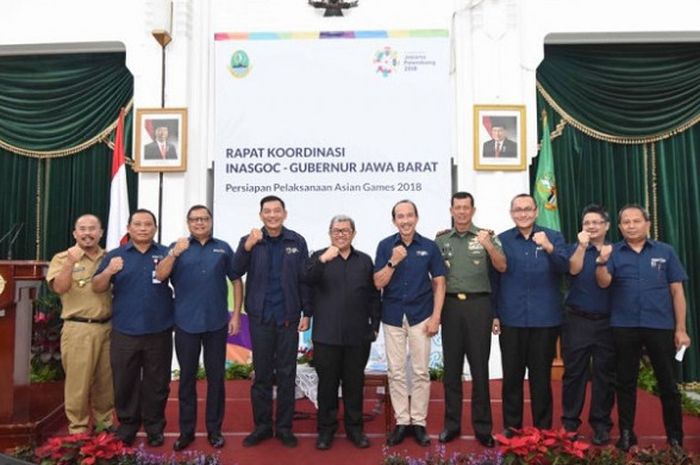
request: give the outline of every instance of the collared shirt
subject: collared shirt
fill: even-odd
[[[62,306],[61,319],[73,317],[100,319],[108,318],[111,314],[111,295],[107,293],[96,293],[92,291],[91,280],[100,262],[105,255],[105,251],[100,248],[94,261],[86,254],[73,266],[72,277],[72,287],[65,293],[60,295]],[[64,251],[56,254],[51,260],[46,279],[50,284],[61,271],[67,259],[68,252]]]
[[[109,252],[102,261],[95,274],[103,273],[112,258],[120,256],[123,260],[123,269],[111,276],[113,305],[112,309],[113,313],[112,327],[119,332],[130,335],[143,335],[161,332],[173,326],[173,304],[172,291],[167,281],[163,282],[155,280],[155,269],[159,261],[167,256],[168,248],[155,242],[143,253],[130,242]]]
[[[568,260],[563,236],[559,232],[535,225],[529,238],[525,238],[516,227],[501,233],[499,236],[507,262],[507,271],[499,274],[499,286],[496,309],[498,317],[503,325],[518,327],[552,327],[561,325],[561,306],[562,300],[560,289],[562,273],[568,272]],[[550,255],[532,240],[534,232],[544,231],[555,248]]]
[[[440,251],[435,242],[415,233],[413,240],[407,247],[407,256],[396,266],[391,279],[382,291],[382,323],[401,327],[404,315],[411,326],[420,323],[431,315],[433,310],[433,299],[432,278],[446,275],[446,269]],[[403,245],[399,232],[382,240],[377,247],[375,266],[375,272],[385,267],[392,254],[393,248],[398,245]]]
[[[175,291],[175,324],[185,331],[194,334],[219,330],[228,324],[229,317],[228,300],[228,286],[226,278],[233,281],[240,277],[233,270],[234,253],[227,242],[211,237],[203,245],[196,239],[190,236],[188,248],[176,258],[170,278]]]
[[[639,254],[624,241],[614,244],[613,251],[607,264],[608,269],[613,278],[610,288],[611,296],[611,327],[640,327],[658,329],[675,329],[675,314],[669,284],[688,280],[687,274],[671,246],[659,241],[647,240]]]
[[[490,256],[477,239],[479,228],[472,224],[467,232],[461,234],[453,228],[448,232],[437,237],[436,242],[447,267],[447,293],[491,293],[491,287],[489,276],[489,269],[491,265]],[[500,251],[502,247],[497,237],[492,237],[492,244]]]
[[[568,275],[570,285],[569,292],[566,299],[566,305],[570,306],[585,312],[606,314],[610,314],[609,300],[610,296],[609,289],[598,286],[595,276],[596,263],[595,262],[599,254],[598,250],[593,244],[589,244],[585,252],[581,271],[576,275]],[[578,246],[578,242],[569,245],[568,255],[569,259],[574,254]]]
[[[309,256],[305,239],[298,233],[283,227],[281,233],[283,245],[282,271],[281,276],[285,310],[285,324],[295,324],[299,322],[302,311],[308,316],[311,299],[311,294],[309,286],[301,280],[304,265]],[[268,267],[271,244],[267,231],[263,227],[263,239],[254,246],[250,252],[245,250],[244,245],[249,236],[243,236],[240,240],[235,259],[235,272],[241,276],[247,273],[246,284],[245,309],[251,320],[261,322],[264,308],[269,269]]]
[[[282,236],[276,237],[268,237],[269,249],[267,282],[265,288],[265,302],[263,308],[262,320],[266,323],[274,323],[278,325],[284,324],[285,319],[284,293],[282,287],[282,278],[284,251],[283,245],[284,245]]]
[[[354,346],[374,340],[374,333],[379,327],[380,304],[379,291],[375,288],[373,278],[374,271],[372,261],[368,255],[353,248],[346,259],[339,255],[328,263],[321,263],[319,259],[326,249],[315,252],[306,262],[303,279],[312,286],[312,300],[311,311],[313,319],[312,341],[325,344]]]

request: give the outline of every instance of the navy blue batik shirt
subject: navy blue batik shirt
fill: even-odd
[[[639,254],[624,241],[614,244],[612,253],[607,263],[608,270],[613,278],[610,288],[611,296],[611,327],[639,327],[657,329],[675,329],[675,316],[669,284],[688,280],[687,274],[671,246],[659,241],[647,240]]]
[[[384,288],[382,294],[382,322],[392,326],[402,326],[404,314],[410,326],[416,325],[430,316],[433,311],[433,297],[432,278],[447,275],[441,252],[435,242],[416,233],[410,245],[406,247],[408,256],[396,265],[390,281]],[[382,240],[377,247],[375,266],[375,272],[384,268],[392,255],[393,248],[398,245],[404,245],[399,234],[397,233]]]
[[[228,324],[229,319],[227,278],[232,281],[240,278],[233,270],[234,253],[227,242],[211,237],[203,244],[193,237],[189,237],[189,247],[176,258],[170,278],[175,290],[175,324],[186,332],[194,334],[219,330]]]
[[[561,325],[562,315],[562,298],[560,290],[562,274],[568,271],[568,259],[565,242],[561,233],[535,224],[529,238],[525,238],[516,227],[503,232],[499,236],[507,262],[507,271],[498,275],[498,293],[496,302],[496,314],[503,325],[517,327],[552,327]],[[550,254],[532,240],[532,236],[539,231],[544,231],[555,250]]]
[[[117,273],[111,276],[110,281],[112,285],[112,328],[118,332],[130,335],[144,335],[157,333],[173,327],[173,301],[172,292],[167,280],[163,282],[155,280],[155,269],[157,265],[168,253],[168,248],[155,242],[143,253],[138,250],[130,240],[128,243],[107,253],[97,269],[96,275],[102,273],[107,267],[112,258],[121,257],[123,261],[123,268]]]
[[[598,249],[590,243],[584,254],[583,266],[580,272],[576,275],[569,275],[570,288],[566,300],[567,305],[579,310],[591,313],[610,314],[609,302],[610,296],[609,289],[599,287],[595,277],[596,261],[599,254]],[[575,243],[570,246],[568,254],[569,258],[574,254],[579,244]]]

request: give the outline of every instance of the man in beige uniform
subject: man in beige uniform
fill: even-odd
[[[66,375],[64,399],[66,415],[69,421],[69,432],[73,434],[88,431],[91,409],[95,426],[112,427],[113,401],[113,389],[109,347],[111,324],[111,293],[96,294],[92,290],[91,279],[106,251],[98,245],[103,233],[100,221],[96,216],[87,214],[77,218],[73,235],[77,244],[55,255],[50,263],[47,278],[49,287],[61,297],[63,326],[61,337],[62,364]]]

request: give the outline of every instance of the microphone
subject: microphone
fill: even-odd
[[[12,258],[12,247],[19,235],[24,226],[24,223],[18,223],[18,226],[12,237],[9,242],[8,247],[7,260],[11,260]]]

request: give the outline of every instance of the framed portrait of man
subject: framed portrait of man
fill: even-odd
[[[525,169],[526,156],[525,105],[474,105],[474,135],[473,157],[475,170],[494,170],[513,171]]]
[[[187,154],[187,108],[165,108],[163,109],[136,109],[135,155],[135,170],[142,172],[180,172],[186,170]]]

